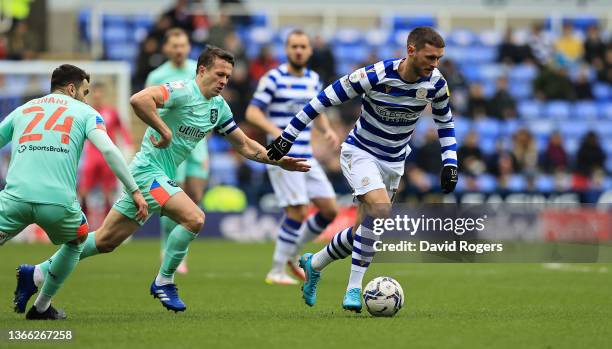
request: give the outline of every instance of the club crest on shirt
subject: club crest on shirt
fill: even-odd
[[[215,124],[218,118],[218,110],[216,108],[212,108],[210,112],[210,120],[212,124]]]
[[[361,70],[358,70],[349,75],[349,81],[352,83],[358,83],[359,80],[365,78],[366,76],[365,72]]]
[[[184,88],[185,86],[183,81],[172,81],[174,82],[170,82],[169,85],[170,87],[180,89],[180,88]]]
[[[426,99],[427,95],[427,89],[423,88],[418,88],[416,92],[416,96],[414,96],[418,99]]]

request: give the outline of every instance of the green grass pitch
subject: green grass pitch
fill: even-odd
[[[299,287],[265,285],[263,280],[270,264],[273,244],[242,244],[218,240],[201,240],[191,246],[189,257],[190,274],[176,276],[180,294],[188,307],[185,313],[168,312],[149,295],[148,288],[159,267],[158,240],[135,240],[121,247],[112,254],[98,256],[82,261],[54,300],[55,305],[66,310],[69,319],[61,322],[26,322],[22,314],[12,313],[15,268],[18,264],[39,262],[55,250],[54,246],[9,244],[0,248],[1,263],[0,278],[0,329],[4,332],[11,329],[73,329],[74,341],[61,343],[10,342],[5,338],[0,341],[0,347],[138,348],[337,348],[609,348],[612,342],[612,271],[611,264],[578,264],[550,266],[539,264],[374,264],[367,273],[365,283],[376,276],[387,275],[395,278],[402,284],[406,298],[405,307],[393,318],[373,318],[366,314],[345,313],[340,306],[350,267],[348,260],[334,263],[323,272],[316,306],[311,309],[302,303]],[[311,244],[310,250],[320,248]]]

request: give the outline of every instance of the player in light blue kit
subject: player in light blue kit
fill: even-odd
[[[328,106],[340,104],[358,96],[362,97],[361,114],[354,128],[343,143],[341,153],[341,163],[343,174],[353,189],[354,195],[359,201],[359,214],[354,226],[337,233],[326,247],[314,255],[309,253],[303,255],[299,262],[308,277],[303,288],[303,296],[307,305],[312,306],[316,300],[316,289],[322,269],[334,260],[342,259],[352,254],[351,272],[343,304],[344,309],[357,312],[362,311],[361,294],[363,277],[375,253],[373,245],[379,237],[372,232],[374,219],[388,217],[393,199],[404,171],[404,160],[411,150],[408,144],[421,114],[427,105],[431,104],[441,146],[441,156],[443,168],[441,174],[441,188],[446,193],[453,192],[457,182],[457,146],[455,138],[453,118],[449,106],[450,95],[446,81],[437,67],[444,53],[445,41],[436,31],[428,27],[416,27],[407,38],[407,58],[385,60],[359,69],[337,80],[309,102],[291,121],[280,136],[268,146],[268,156],[275,160],[287,153],[299,133]]]
[[[152,211],[166,215],[178,223],[169,236],[161,266],[149,289],[151,294],[160,301],[167,310],[186,311],[185,303],[179,298],[174,279],[175,271],[188,250],[189,245],[204,226],[205,214],[182,190],[173,180],[176,169],[206,135],[213,130],[225,136],[237,152],[248,159],[268,164],[275,164],[285,169],[306,172],[311,167],[302,159],[284,157],[278,161],[272,161],[267,157],[265,148],[245,135],[237,126],[228,105],[220,94],[231,76],[234,60],[232,54],[219,48],[209,46],[199,57],[196,79],[185,81],[177,81],[158,86],[149,87],[133,95],[130,100],[137,116],[150,126],[145,133],[140,150],[129,168]],[[148,217],[140,220],[133,200],[125,192],[115,204],[98,230],[89,234],[80,258],[111,252],[130,236],[138,230]],[[46,268],[48,261],[35,266],[41,270]],[[35,284],[44,281],[34,279]]]
[[[171,28],[165,34],[164,52],[169,59],[157,68],[149,73],[146,82],[146,87],[160,85],[174,81],[186,81],[195,78],[197,69],[197,62],[188,58],[191,48],[188,35],[185,31],[179,28]],[[209,172],[208,152],[206,139],[203,139],[195,148],[183,163],[177,168],[174,180],[197,205],[201,204],[202,197],[207,183]],[[171,232],[178,223],[163,215],[160,219],[161,233],[161,250],[165,250],[165,245]],[[176,270],[180,273],[187,273],[187,255]]]
[[[78,67],[65,64],[54,70],[51,79],[51,94],[30,101],[10,113],[0,124],[0,147],[10,142],[12,146],[12,155],[7,177],[7,185],[0,195],[0,246],[27,226],[34,223],[42,227],[55,245],[62,245],[58,252],[49,260],[44,269],[35,270],[33,266],[23,265],[17,268],[18,285],[14,297],[15,311],[21,313],[25,311],[29,298],[42,286],[41,292],[33,305],[26,315],[26,319],[56,320],[66,318],[65,313],[51,306],[51,299],[76,266],[89,228],[85,216],[82,212],[76,195],[76,176],[78,164],[85,140],[89,139],[101,153],[111,169],[124,185],[126,193],[135,203],[135,216],[143,220],[148,214],[147,205],[120,152],[107,135],[103,119],[95,109],[83,102],[89,91],[89,75]],[[34,285],[33,280],[35,272],[47,281]]]

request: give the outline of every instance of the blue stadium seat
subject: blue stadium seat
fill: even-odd
[[[542,112],[543,112],[541,103],[537,101],[533,100],[525,100],[518,102],[517,108],[519,114],[522,119],[536,119],[542,117]]]
[[[485,192],[492,192],[496,190],[497,186],[497,181],[495,177],[489,174],[485,174],[478,176],[477,181],[478,187],[480,191]]]
[[[508,188],[510,191],[514,191],[518,192],[523,191],[528,188],[527,187],[527,181],[524,175],[517,174],[511,175],[508,181]]]
[[[459,116],[454,118],[455,133],[457,140],[460,145],[465,135],[471,128],[471,121],[468,119],[464,117]]]
[[[585,31],[587,30],[589,26],[596,25],[600,24],[599,23],[599,19],[596,17],[577,17],[573,18],[564,18],[563,21],[566,22],[570,22],[573,24],[574,28],[578,30]]]
[[[129,26],[125,25],[113,25],[111,26],[105,26],[103,30],[103,41],[107,42],[111,44],[120,43],[130,41],[130,36],[132,35],[132,31]]]
[[[400,30],[410,30],[416,27],[421,26],[425,26],[436,27],[436,20],[434,16],[422,15],[424,16],[394,16],[392,20],[393,27],[391,28],[395,31]]]
[[[510,68],[508,75],[511,86],[515,83],[522,82],[527,82],[531,83],[533,79],[537,76],[538,71],[536,66],[529,64],[519,64]]]
[[[371,48],[378,47],[382,46],[390,40],[391,34],[389,31],[381,29],[374,29],[366,31],[365,38],[364,36],[365,41]],[[388,56],[381,56],[382,57],[390,57]]]
[[[102,16],[102,19],[103,27],[110,26],[122,26],[126,27],[130,25],[130,20],[128,16],[124,15],[110,15],[106,14]]]
[[[90,27],[91,15],[91,11],[88,9],[84,9],[79,11],[78,18],[78,23],[80,38],[86,42],[91,42],[91,32]]]
[[[571,136],[573,137],[564,137],[563,141],[563,145],[567,153],[568,154],[572,155],[576,154],[577,151],[580,145],[581,138],[579,137],[575,137]]]
[[[475,131],[476,130],[481,137],[490,137],[495,138],[499,136],[501,126],[499,121],[495,119],[489,118],[479,119],[473,122],[472,127]]]
[[[333,45],[359,45],[363,43],[363,33],[359,30],[352,28],[345,28],[337,31],[334,36],[333,41]]]
[[[612,120],[612,101],[608,101],[606,102],[600,103],[598,104],[598,108],[600,112],[600,118],[610,120]]]
[[[569,137],[581,138],[585,134],[590,130],[593,129],[593,125],[585,122],[580,122],[571,121],[567,122],[560,122],[558,125],[559,132],[561,133],[564,138]]]
[[[476,63],[484,64],[485,63],[492,63],[496,61],[498,53],[497,52],[497,48],[484,46],[480,47],[476,46],[471,48],[470,53],[470,61]]]
[[[275,35],[273,30],[265,27],[256,27],[251,29],[249,33],[247,42],[260,45],[264,44],[268,44],[272,43]]]
[[[604,140],[608,140],[612,139],[612,120],[598,120],[592,129],[599,135],[600,139]]]
[[[522,100],[527,99],[533,95],[533,87],[531,82],[522,81],[520,82],[510,83],[508,92],[509,92],[511,96],[518,100]]]
[[[478,39],[475,33],[468,29],[455,29],[448,33],[445,40],[448,46],[452,46],[469,47],[473,47],[474,43],[478,43]]]
[[[543,137],[547,139],[550,135],[555,129],[556,127],[555,123],[551,122],[550,120],[540,119],[532,119],[525,123],[525,127],[532,133],[534,137],[539,138]]]
[[[478,34],[478,38],[480,45],[489,47],[493,47],[497,50],[497,46],[502,42],[502,37],[501,33],[495,30],[483,30]]]
[[[496,149],[496,145],[499,138],[488,135],[482,136],[484,135],[480,135],[479,143],[480,149],[484,152],[482,153],[490,154],[494,153]]]
[[[571,117],[576,120],[593,119],[597,119],[599,111],[597,106],[595,102],[589,101],[579,101],[574,104],[574,106]]]
[[[251,26],[254,27],[267,27],[269,19],[267,14],[263,12],[259,12],[251,15]]]
[[[548,175],[538,175],[535,180],[535,184],[536,190],[543,192],[550,192],[555,191],[555,181],[553,177]]]
[[[570,103],[566,101],[552,101],[544,104],[544,117],[551,118],[555,120],[564,120],[569,118],[570,114]]]
[[[111,45],[107,45],[105,49],[106,55],[109,59],[116,60],[123,60],[132,62],[136,57],[138,53],[138,44],[130,42],[128,43],[115,43]]]
[[[502,127],[500,127],[500,137],[504,137],[508,138],[512,136],[519,128],[525,127],[524,123],[520,120],[515,119],[511,119],[509,120],[505,120]]]
[[[603,101],[607,100],[611,97],[610,86],[611,85],[604,83],[598,82],[593,84],[593,88],[592,90],[594,97],[598,100]]]

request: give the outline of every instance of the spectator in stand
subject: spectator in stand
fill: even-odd
[[[515,170],[515,164],[516,162],[511,152],[505,150],[500,142],[496,146],[496,152],[489,157],[488,166],[488,170],[491,174],[495,176],[497,180],[497,186],[498,190],[506,190],[508,186],[509,178],[514,174]]]
[[[594,131],[590,131],[585,134],[582,140],[576,155],[575,172],[580,175],[589,178],[597,171],[603,171],[606,159],[606,155],[600,143],[598,135]]]
[[[236,32],[230,32],[225,38],[223,48],[230,52],[234,55],[235,67],[243,65],[248,68],[248,61],[245,49],[242,42],[240,38]]]
[[[518,64],[527,61],[533,60],[533,55],[530,46],[522,43],[518,43],[516,39],[512,29],[508,28],[504,37],[504,39],[498,48],[498,62],[512,65],[513,64]]]
[[[242,64],[235,67],[233,70],[232,76],[222,94],[234,114],[234,120],[237,122],[243,122],[246,109],[250,101],[249,97],[252,93],[251,83],[248,78],[248,73],[245,65]],[[263,138],[262,141],[266,141]]]
[[[471,176],[477,176],[485,172],[486,168],[485,158],[478,144],[478,135],[476,131],[472,130],[466,134],[466,135],[458,150],[458,170]]]
[[[279,62],[274,56],[271,47],[267,45],[261,47],[259,54],[255,59],[250,62],[249,69],[249,77],[254,84],[269,70],[278,66]]]
[[[430,127],[426,132],[426,133],[422,144],[415,149],[415,164],[425,172],[431,174],[438,174],[442,165],[440,155],[440,143],[436,129]]]
[[[160,51],[160,47],[156,37],[154,36],[149,36],[142,42],[140,51],[136,61],[136,67],[133,79],[133,88],[136,92],[143,88],[148,74],[164,62],[166,58]]]
[[[315,35],[313,42],[313,53],[309,61],[309,67],[318,73],[321,79],[323,86],[329,85],[337,78],[336,73],[335,58],[329,46],[325,42],[321,35]]]
[[[445,78],[447,82],[451,95],[450,94],[451,101],[450,101],[452,110],[457,111],[462,114],[465,114],[467,107],[467,97],[468,85],[464,76],[452,59],[444,59],[441,63],[439,69]]]
[[[36,58],[41,50],[40,41],[35,33],[29,30],[28,24],[25,20],[21,20],[14,23],[12,30],[8,33],[8,53],[7,58],[13,60],[31,60]]]
[[[234,28],[232,24],[228,15],[222,12],[219,15],[219,16],[213,25],[211,25],[208,31],[208,36],[207,43],[211,45],[219,47],[224,47],[226,38],[230,33],[234,32]]]
[[[176,0],[174,6],[162,14],[162,16],[167,16],[171,21],[170,27],[178,27],[184,29],[187,33],[191,33],[195,30],[194,24],[194,20],[193,16],[190,11],[190,6],[188,0]]]
[[[568,167],[568,156],[563,145],[563,139],[561,135],[557,130],[549,138],[546,148],[540,158],[541,169],[546,173],[551,174],[567,172]]]
[[[482,86],[478,83],[474,83],[470,85],[467,105],[466,116],[472,119],[476,119],[486,117],[487,111],[487,101],[483,91]]]
[[[508,81],[507,77],[503,76],[497,79],[496,84],[496,90],[493,96],[488,100],[488,115],[489,115],[501,120],[506,120],[516,118],[517,114],[516,101],[510,94],[508,91]]]
[[[555,48],[558,54],[560,54],[566,59],[572,62],[576,62],[578,60],[583,57],[583,44],[581,40],[574,34],[574,29],[573,24],[569,21],[565,21],[562,26],[562,32],[560,36],[555,43]]]
[[[575,92],[574,93],[577,100],[593,100],[594,96],[592,90],[591,82],[589,80],[589,71],[587,67],[582,67],[578,73],[574,82],[574,88]]]
[[[587,28],[586,38],[584,42],[584,60],[588,63],[592,65],[601,65],[605,54],[606,46],[601,37],[601,33],[599,27],[596,25],[592,25]]]
[[[527,129],[523,128],[517,131],[513,136],[512,154],[515,162],[514,167],[516,171],[526,174],[534,174],[537,172],[538,158],[537,146],[533,136]]]
[[[167,15],[163,15],[158,18],[150,32],[147,37],[147,39],[152,37],[156,40],[158,47],[158,52],[161,48],[165,40],[165,35],[168,30],[172,27],[172,18]]]
[[[612,84],[612,40],[608,45],[604,56],[604,60],[598,70],[596,66],[597,73],[597,77],[599,81],[609,83],[607,84]]]
[[[552,60],[554,53],[554,41],[550,34],[545,30],[545,26],[541,21],[532,25],[528,43],[533,55],[536,64],[541,65],[546,64]]]
[[[542,66],[537,76],[533,82],[534,94],[537,99],[544,100],[575,100],[575,95],[574,84],[569,78],[567,70],[564,68],[560,68],[552,64]]]

